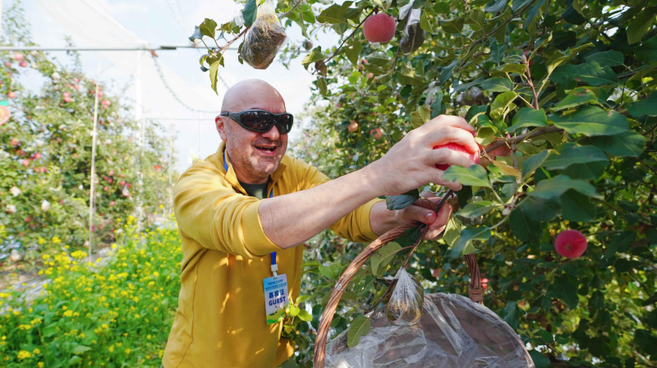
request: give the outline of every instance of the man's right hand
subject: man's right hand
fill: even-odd
[[[401,141],[396,144],[380,159],[373,163],[367,168],[373,176],[373,185],[377,185],[380,192],[385,195],[396,195],[418,188],[429,183],[433,183],[447,187],[453,190],[460,190],[461,184],[457,182],[452,182],[441,179],[444,171],[436,168],[436,164],[456,165],[466,167],[475,164],[464,155],[449,149],[434,149],[433,147],[450,143],[454,143],[464,146],[470,153],[480,150],[473,136],[474,129],[464,119],[456,116],[440,115],[407,134]]]

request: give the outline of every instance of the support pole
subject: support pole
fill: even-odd
[[[94,108],[94,113],[92,137],[92,151],[91,168],[89,210],[89,235],[88,258],[88,262],[91,262],[93,246],[94,222],[95,182],[96,177],[95,168],[95,161],[97,142],[98,109],[100,80],[101,60],[101,56],[99,53],[98,62]]]
[[[143,99],[142,82],[142,68],[141,64],[142,60],[143,52],[137,52],[137,64],[135,76],[136,101],[135,118],[140,125],[140,152],[138,160],[138,189],[136,198],[137,202],[137,209],[136,207],[137,216],[138,232],[142,231],[144,213],[143,206],[143,155],[145,143],[144,123],[143,114],[143,105],[142,97]]]

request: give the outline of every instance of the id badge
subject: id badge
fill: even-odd
[[[275,277],[271,277],[263,279],[264,291],[264,296],[266,311],[266,316],[267,324],[270,325],[278,322],[283,319],[285,308],[288,303],[288,288],[287,277],[284,273]]]

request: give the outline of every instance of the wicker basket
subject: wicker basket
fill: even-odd
[[[473,329],[482,336],[481,341],[477,341],[482,347],[486,346],[487,341],[499,341],[503,342],[495,346],[504,346],[512,351],[517,351],[517,357],[523,364],[512,366],[516,368],[525,367],[529,368],[534,367],[532,361],[515,332],[492,312],[483,306],[483,294],[480,273],[474,254],[468,254],[465,258],[469,268],[471,279],[469,287],[469,296],[473,303],[468,302],[472,304],[478,303],[481,310],[481,316],[467,313],[460,317],[463,321],[465,329]],[[321,318],[316,339],[314,354],[314,367],[319,368],[324,368],[326,347],[330,327],[334,314],[347,285],[367,260],[373,254],[384,245],[400,236],[403,232],[418,225],[406,225],[391,230],[384,234],[366,247],[352,262],[338,280]],[[484,323],[483,314],[499,322],[507,328],[490,329],[490,323]],[[425,297],[425,308],[428,300],[434,303],[442,298],[439,293]],[[341,345],[339,341],[331,346],[336,352],[346,346],[346,342]],[[451,190],[435,208],[436,213],[450,196]],[[480,365],[467,365],[468,368],[495,366],[482,361]],[[381,367],[405,367],[412,366],[407,363],[397,365],[381,365]],[[443,367],[440,365],[433,365],[423,362],[417,367]],[[376,313],[372,318],[373,325],[380,322],[380,318],[376,319]],[[442,332],[434,330],[428,332],[432,336]],[[426,232],[426,227],[419,238],[418,243]],[[513,367],[508,365],[499,365],[499,367]],[[451,367],[462,367],[459,365],[452,365]],[[469,351],[464,354],[473,354]],[[489,331],[492,335],[488,336]],[[384,315],[383,319],[387,321]]]

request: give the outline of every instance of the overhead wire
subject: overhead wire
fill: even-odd
[[[171,88],[164,75],[161,69],[159,62],[155,56],[152,56],[152,58],[156,68],[155,68],[161,80],[167,89],[174,98],[175,100],[179,102],[182,106],[191,111],[205,113],[211,113],[215,114],[218,112],[215,110],[203,110],[194,108],[185,103],[176,93],[173,88]]]

